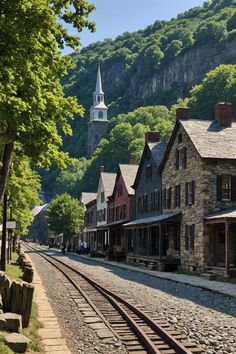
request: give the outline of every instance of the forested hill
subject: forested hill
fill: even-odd
[[[109,39],[89,45],[78,54],[72,54],[76,65],[64,81],[66,93],[77,96],[79,101],[85,108],[87,113],[84,119],[76,119],[73,123],[74,136],[65,138],[64,150],[68,150],[73,157],[85,156],[86,152],[88,110],[92,101],[92,94],[94,90],[98,62],[100,61],[106,102],[109,107],[109,118],[115,116],[119,113],[125,113],[131,111],[136,107],[159,104],[169,105],[179,97],[186,97],[192,85],[201,81],[205,73],[222,63],[235,63],[236,57],[236,0],[212,0],[204,3],[203,7],[197,7],[190,10],[169,21],[157,21],[145,29],[132,33],[125,33],[114,40]]]

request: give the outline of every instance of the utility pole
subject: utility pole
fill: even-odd
[[[3,200],[3,218],[2,233],[2,237],[1,252],[1,256],[0,267],[1,271],[6,271],[6,245],[7,227],[7,195],[5,192]]]

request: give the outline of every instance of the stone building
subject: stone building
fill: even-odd
[[[102,82],[101,78],[100,65],[98,67],[96,86],[95,91],[93,94],[93,105],[90,109],[90,120],[88,124],[88,131],[87,154],[89,158],[94,152],[99,142],[104,136],[106,132],[108,120],[107,119],[107,113],[108,109],[104,101],[104,93],[102,87]]]
[[[162,176],[162,213],[180,213],[181,219],[179,223],[181,268],[188,270],[204,272],[209,270],[226,274],[235,269],[236,265],[236,239],[235,235],[236,227],[236,123],[232,123],[232,105],[225,103],[218,103],[216,107],[215,121],[193,120],[189,118],[188,109],[178,109],[176,123],[164,157],[160,167]],[[174,240],[178,237],[176,228],[168,237],[168,243],[167,250],[169,254],[175,251]]]

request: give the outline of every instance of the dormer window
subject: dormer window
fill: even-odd
[[[101,203],[104,203],[105,197],[104,192],[101,192]]]

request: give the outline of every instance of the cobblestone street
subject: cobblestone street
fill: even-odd
[[[129,270],[125,270],[93,262],[92,260],[70,255],[68,260],[67,256],[63,257],[68,263],[99,280],[113,285],[126,292],[148,308],[156,312],[166,319],[178,329],[198,341],[208,354],[235,354],[236,350],[236,299],[217,294],[187,285],[152,277],[148,275]],[[73,301],[69,297],[67,291],[62,283],[62,276],[36,254],[29,254],[45,286],[50,301],[63,329],[65,337],[68,339],[68,344],[73,353],[125,353],[125,349],[118,343],[112,344],[102,343],[90,327],[84,323],[82,316]]]

